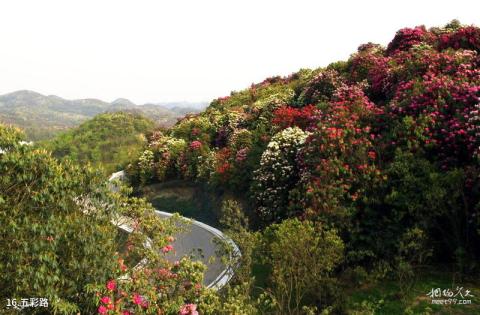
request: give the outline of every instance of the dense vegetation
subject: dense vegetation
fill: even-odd
[[[304,69],[287,77],[271,77],[247,89],[213,101],[203,113],[182,120],[166,132],[153,132],[139,159],[129,165],[128,172],[133,185],[140,186],[177,179],[191,180],[207,185],[219,194],[232,194],[245,205],[239,211],[228,210],[253,223],[250,230],[232,229],[245,252],[252,252],[253,260],[270,257],[267,261],[254,263],[246,275],[262,265],[265,280],[262,286],[271,298],[277,313],[293,314],[322,309],[338,313],[345,312],[345,304],[334,294],[331,283],[350,284],[361,278],[371,284],[380,279],[394,279],[398,286],[397,298],[407,301],[415,284],[415,277],[423,266],[443,266],[455,273],[458,279],[478,279],[480,252],[480,172],[479,157],[480,135],[480,29],[453,21],[444,27],[428,29],[422,26],[400,30],[386,48],[370,43],[361,46],[349,59],[315,70]],[[283,237],[311,249],[311,254],[316,255],[317,242],[326,242],[333,253],[324,252],[330,267],[318,272],[325,276],[309,277],[311,287],[291,287],[287,297],[280,295],[282,285],[290,280],[300,286],[312,268],[298,252],[298,260],[282,262],[273,243],[266,247],[246,241],[251,233],[278,240],[280,246],[287,246]],[[303,229],[322,237],[318,240],[298,234]],[[285,271],[291,278],[276,270],[296,265],[303,270]],[[381,307],[373,302],[363,307]],[[272,229],[286,235],[276,237]],[[294,296],[304,289],[304,295]],[[342,255],[333,249],[335,244]]]
[[[47,151],[23,143],[24,135],[17,129],[0,124],[0,223],[2,227],[0,241],[0,294],[2,314],[95,314],[173,314],[196,315],[198,306],[204,314],[234,314],[232,310],[237,304],[233,295],[217,296],[215,292],[202,286],[204,266],[198,262],[193,262],[187,257],[181,257],[175,262],[169,262],[164,255],[174,249],[171,244],[180,224],[176,217],[167,220],[158,218],[150,204],[141,199],[129,197],[129,190],[125,188],[113,193],[104,178],[90,167],[76,165],[69,161],[59,162]],[[47,300],[48,307],[28,307],[20,311],[7,306],[7,299],[16,299],[18,306],[34,297]],[[133,230],[126,237],[126,250],[118,252],[118,244],[114,242],[119,236],[116,224],[128,223]],[[128,263],[132,257],[149,258],[143,261],[142,268],[133,268]],[[232,305],[224,302],[230,298]],[[144,246],[149,239],[150,246]]]
[[[199,108],[203,108],[203,104],[191,103],[182,104],[172,103],[162,103],[162,105],[152,104],[136,105],[126,99],[118,99],[110,103],[95,99],[90,99],[68,100],[52,95],[47,96],[31,91],[24,90],[2,95],[0,95],[0,123],[12,124],[25,130],[28,140],[35,141],[51,138],[57,134],[76,126],[85,121],[92,118],[96,115],[106,112],[127,111],[142,114],[151,119],[157,124],[164,127],[173,125],[177,120],[177,118],[183,117],[186,113],[198,112]],[[183,107],[178,107],[178,105],[183,105]]]
[[[110,174],[115,171],[121,170],[127,162],[137,157],[139,151],[146,141],[144,134],[150,131],[154,128],[154,123],[150,120],[140,115],[126,112],[104,113],[94,117],[94,118],[83,123],[78,127],[68,131],[47,142],[41,144],[50,150],[56,158],[67,158],[81,164],[91,163],[93,167],[104,170],[105,174]]]
[[[124,113],[103,114],[49,143],[55,155],[71,157],[59,160],[43,147],[23,143],[24,137],[17,129],[0,125],[0,299],[46,296],[52,308],[26,311],[65,314],[226,314],[480,314],[479,258],[480,224],[480,29],[453,22],[441,28],[400,29],[386,48],[371,43],[361,46],[348,60],[313,70],[304,69],[287,77],[272,77],[247,89],[213,101],[204,113],[185,117],[169,130],[149,132],[145,143],[139,135],[151,129],[152,123],[140,116]],[[134,159],[127,165],[128,177],[138,193],[154,186],[172,189],[175,181],[185,186],[180,192],[203,193],[216,203],[222,199],[220,211],[213,216],[241,249],[242,255],[231,261],[236,276],[219,293],[202,287],[204,266],[185,257],[173,263],[165,259],[180,225],[177,218],[162,221],[144,199],[132,197],[132,189],[119,186],[114,192],[91,166],[76,166],[84,161],[107,165],[107,170],[117,169],[128,159]],[[471,292],[472,305],[432,305],[426,295],[433,288],[453,290],[460,285]],[[128,223],[134,232],[120,236],[114,224]],[[131,262],[147,257],[142,268],[132,268]],[[114,240],[124,239],[119,253]],[[231,247],[225,246],[226,255],[233,255]],[[190,212],[192,199],[184,198]]]

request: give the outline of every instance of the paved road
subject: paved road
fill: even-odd
[[[186,231],[180,234],[175,236],[176,240],[173,244],[176,253],[168,253],[167,258],[172,261],[178,260],[180,258],[191,254],[195,255],[196,259],[202,261],[207,267],[204,279],[204,285],[214,288],[220,288],[228,282],[233,274],[232,269],[225,266],[218,255],[220,251],[221,247],[219,242],[228,243],[233,247],[235,255],[240,255],[240,251],[233,241],[227,237],[220,231],[203,223],[191,219],[191,223],[186,227]],[[126,176],[123,171],[112,174],[110,181],[117,179],[122,179]],[[171,213],[156,211],[159,216],[166,218],[172,215]]]
[[[207,267],[207,268],[204,278],[204,284],[208,286],[216,281],[218,277],[222,275],[225,270],[226,266],[222,263],[221,258],[217,256],[221,249],[219,243],[223,240],[210,229],[205,228],[203,224],[200,225],[199,222],[193,221],[193,223],[188,224],[186,227],[186,231],[175,236],[176,239],[173,245],[175,249],[175,253],[170,253],[167,255],[167,259],[174,261],[184,256],[193,254],[196,260],[202,261]],[[163,217],[168,217],[170,214],[157,211],[158,214]]]

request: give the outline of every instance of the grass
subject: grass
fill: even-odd
[[[393,280],[381,281],[374,285],[364,285],[363,287],[351,288],[347,294],[347,309],[359,311],[357,314],[383,314],[387,315],[414,314],[469,315],[480,314],[480,279],[466,279],[463,281],[453,281],[454,276],[451,272],[443,271],[426,270],[417,274],[417,278],[412,288],[402,297],[400,293],[401,290],[397,282]],[[426,294],[434,288],[451,289],[455,294],[457,286],[466,289],[471,290],[472,297],[464,298],[469,299],[473,302],[469,305],[439,305],[431,303],[431,298]],[[442,297],[438,299],[446,299]],[[360,311],[362,308],[364,312]]]

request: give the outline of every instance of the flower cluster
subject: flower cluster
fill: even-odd
[[[364,187],[371,178],[379,175],[374,164],[377,157],[373,143],[376,136],[371,125],[383,112],[369,101],[359,86],[345,86],[337,90],[328,109],[319,114],[319,128],[314,131],[299,154],[299,159],[301,174],[301,180],[305,189],[304,207],[309,210],[304,215],[315,216],[329,214],[338,215],[342,214],[343,206],[356,200]]]
[[[198,150],[202,147],[202,143],[200,141],[196,140],[190,143],[190,149],[193,150]]]
[[[311,80],[308,83],[304,89],[300,97],[304,105],[305,104],[316,104],[322,101],[328,101],[333,95],[338,87],[344,83],[344,79],[340,76],[338,72],[334,70],[324,70],[318,74]]]
[[[199,314],[197,310],[197,305],[195,304],[186,304],[182,306],[178,314],[181,315],[197,315]]]
[[[313,105],[309,105],[301,108],[295,108],[288,106],[281,107],[274,111],[274,117],[271,122],[283,129],[296,126],[304,130],[312,129],[315,125],[316,120],[315,117],[316,107]]]
[[[463,27],[453,32],[448,32],[440,35],[439,42],[439,49],[443,50],[444,49],[449,48],[460,49],[460,48],[472,50],[480,51],[480,29],[476,27],[472,26]]]
[[[295,186],[298,180],[298,172],[296,160],[297,154],[305,142],[309,134],[297,127],[289,127],[275,135],[270,142],[262,155],[259,168],[255,172],[254,179],[255,183],[254,190],[255,197],[259,214],[265,221],[274,221],[286,216],[289,195],[289,191]]]
[[[399,51],[403,50],[407,50],[413,46],[417,45],[426,40],[426,38],[429,34],[429,33],[424,26],[418,26],[414,28],[406,28],[399,30],[392,41],[388,45],[387,50],[387,54],[393,54]]]
[[[193,263],[185,258],[172,264],[165,261],[161,267],[152,268],[148,265],[141,268],[136,268],[132,269],[124,268],[123,260],[119,259],[119,280],[109,280],[104,287],[98,287],[97,294],[98,306],[97,310],[98,314],[119,314],[123,315],[142,314],[146,313],[151,314],[163,313],[168,309],[177,309],[179,314],[198,314],[197,305],[189,303],[188,300],[198,298],[204,290],[198,281],[201,281],[203,270],[198,263]]]

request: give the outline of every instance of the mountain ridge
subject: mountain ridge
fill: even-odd
[[[172,104],[169,109],[167,106],[153,103],[138,105],[125,98],[119,98],[111,102],[107,102],[96,98],[72,99],[65,99],[56,95],[45,95],[32,90],[20,90],[0,95],[0,122],[12,124],[24,129],[29,139],[38,140],[50,138],[60,132],[79,125],[84,121],[92,118],[96,115],[107,112],[128,111],[141,114],[151,119],[158,125],[164,127],[172,126],[178,119],[189,113],[196,113],[205,107],[206,103],[192,103],[193,107],[181,107],[182,102],[162,103],[163,104]]]

